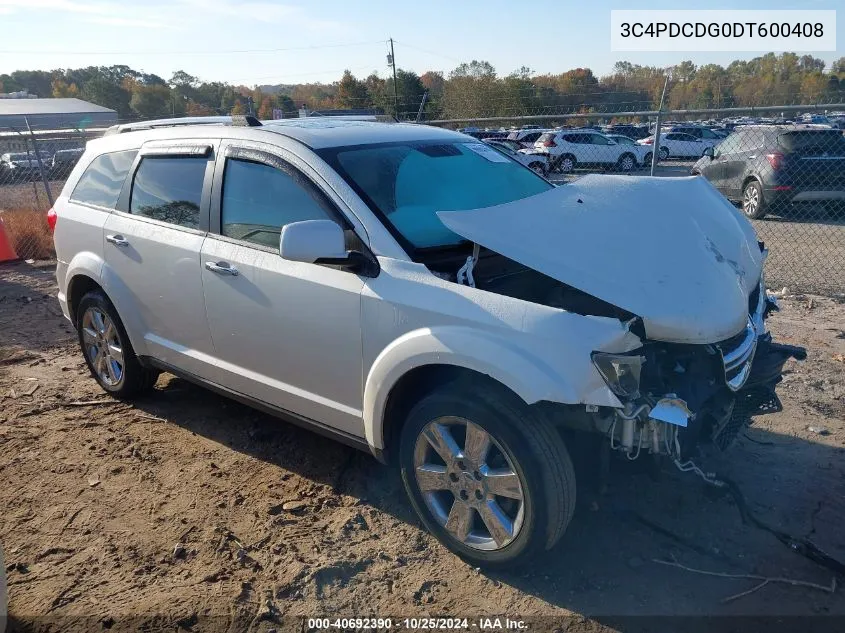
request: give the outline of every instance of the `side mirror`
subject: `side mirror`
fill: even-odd
[[[711,159],[715,157],[714,147],[708,147],[704,149],[703,155],[710,157]]]
[[[609,138],[608,145],[617,145],[617,142],[614,140]]]
[[[336,223],[330,220],[306,220],[285,225],[281,230],[279,252],[281,257],[287,260],[308,263],[342,266],[353,272],[371,275],[373,267],[378,265],[361,252],[346,250],[343,229]]]

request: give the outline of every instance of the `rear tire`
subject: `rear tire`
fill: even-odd
[[[132,347],[124,327],[113,305],[102,291],[95,290],[85,294],[80,301],[77,310],[76,319],[79,343],[84,357],[93,377],[106,392],[119,399],[131,399],[152,389],[160,372],[142,366]]]
[[[401,431],[399,457],[402,480],[412,505],[426,528],[448,548],[474,566],[489,568],[509,568],[529,562],[558,541],[571,519],[576,503],[575,476],[570,457],[557,430],[547,421],[511,394],[488,383],[475,380],[461,380],[441,387],[424,397],[413,407]]]
[[[763,195],[763,191],[759,182],[755,180],[750,180],[743,189],[742,204],[742,210],[746,217],[753,219],[761,219],[768,213],[768,208]]]

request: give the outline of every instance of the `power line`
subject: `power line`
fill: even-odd
[[[269,53],[349,47],[383,44],[384,40],[372,41],[292,47],[257,49],[243,49],[223,50],[219,49],[209,50],[162,50],[144,51],[140,50],[132,51],[60,51],[52,50],[48,51],[42,50],[0,50],[0,54],[52,55],[189,55],[228,54],[242,54]]]

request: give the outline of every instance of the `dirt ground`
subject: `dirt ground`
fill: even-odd
[[[585,494],[567,534],[541,564],[520,573],[486,574],[463,563],[424,532],[406,502],[396,474],[367,456],[163,374],[153,395],[132,406],[109,400],[87,374],[70,325],[60,316],[52,267],[19,263],[0,265],[0,538],[7,563],[12,630],[195,630],[280,630],[288,617],[523,616],[559,616],[569,631],[632,630],[632,616],[845,616],[843,593],[773,582],[747,595],[725,600],[759,585],[757,580],[706,575],[656,562],[670,560],[695,570],[785,578],[831,586],[832,573],[783,546],[774,536],[742,522],[732,499],[692,475],[666,469],[658,479],[614,461],[607,493],[591,501]],[[785,411],[757,419],[728,453],[704,455],[702,465],[738,482],[752,510],[764,521],[797,537],[807,537],[839,561],[845,557],[845,301],[799,294],[785,299],[769,323],[780,340],[808,347],[807,362],[789,361],[781,394]]]

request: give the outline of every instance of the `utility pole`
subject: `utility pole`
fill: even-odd
[[[656,121],[652,157],[652,162],[650,171],[650,175],[653,176],[658,162],[660,147],[661,116],[664,105],[665,96],[671,73],[669,70],[666,75],[666,76],[657,114]]]
[[[388,63],[392,67],[393,77],[394,106],[394,115],[398,120],[398,104],[397,87],[396,68],[393,41],[392,36],[389,40],[390,46],[390,53],[388,59]]]

